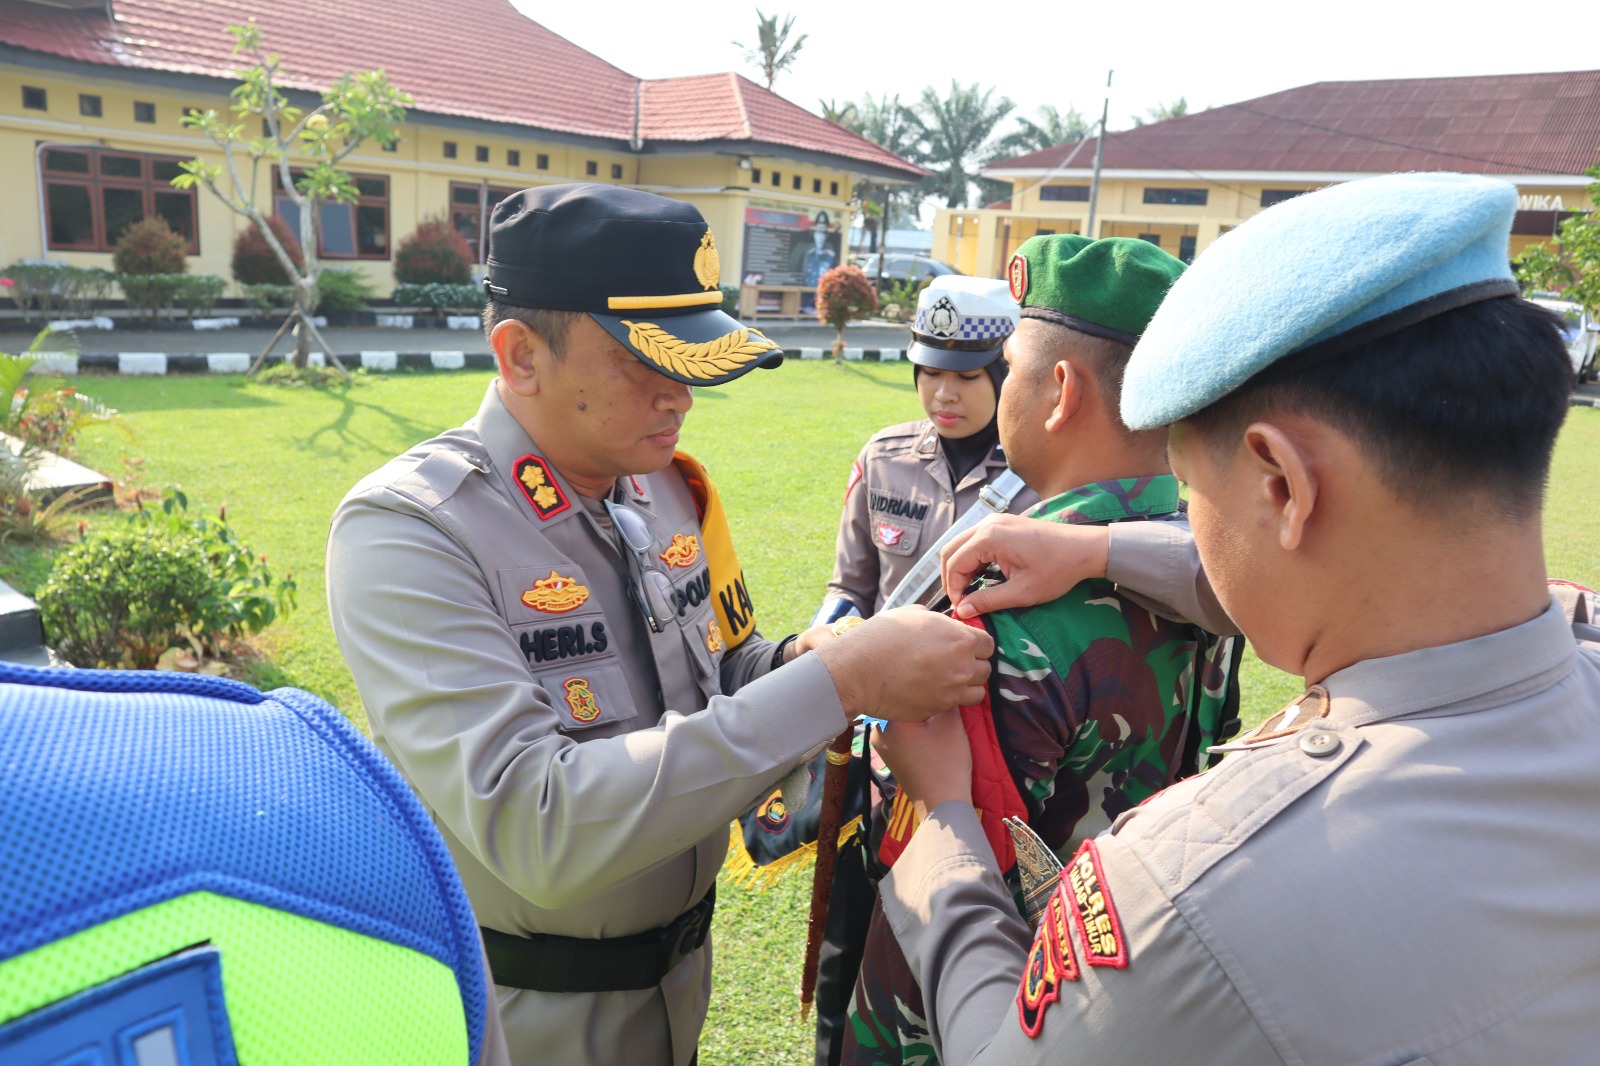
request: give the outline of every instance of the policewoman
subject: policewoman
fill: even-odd
[[[977,503],[980,490],[1006,468],[996,420],[999,393],[1006,371],[1001,348],[1016,327],[1020,312],[1005,281],[949,275],[937,278],[920,293],[908,354],[925,419],[889,426],[870,437],[851,469],[836,545],[836,564],[817,621],[833,621],[846,615],[872,616],[926,551],[963,514]],[[1035,493],[1023,488],[1008,508],[1017,513],[1038,501]]]
[[[775,643],[761,637],[717,493],[705,470],[676,446],[696,386],[717,386],[782,358],[773,342],[720,312],[720,267],[712,233],[694,206],[642,192],[600,185],[561,185],[517,192],[496,206],[490,236],[485,321],[498,369],[474,418],[393,460],[350,491],[333,518],[327,561],[330,616],[380,747],[397,765],[438,822],[482,929],[513,1063],[693,1063],[709,996],[712,889],[727,846],[726,826],[801,759],[870,708],[912,721],[982,685],[991,644],[961,624],[925,611],[892,612],[809,655],[825,629]]]

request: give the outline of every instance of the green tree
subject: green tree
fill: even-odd
[[[925,133],[913,110],[901,103],[900,96],[886,93],[876,99],[869,93],[858,102],[847,105],[854,122],[840,124],[866,139],[898,155],[915,160],[921,155],[920,143]],[[856,183],[853,196],[863,205],[863,225],[869,239],[869,251],[878,252],[880,234],[886,235],[896,209],[913,214],[926,194],[917,183],[880,184],[864,180]],[[883,264],[880,259],[880,277]]]
[[[831,99],[818,101],[819,108],[824,119],[858,134],[859,117],[857,106],[849,101],[839,102]]]
[[[997,141],[995,159],[1024,154],[1084,139],[1090,133],[1090,124],[1083,114],[1071,106],[1064,113],[1054,105],[1044,105],[1038,109],[1039,122],[1023,116],[1017,116],[1017,128]]]
[[[413,98],[395,88],[381,69],[343,76],[321,93],[321,103],[309,110],[293,105],[280,87],[281,57],[263,51],[261,29],[253,22],[228,27],[234,54],[248,60],[227,115],[211,110],[186,113],[182,124],[204,134],[222,150],[224,162],[220,165],[197,158],[182,164],[184,172],[171,182],[182,189],[204,186],[236,213],[250,220],[284,269],[295,290],[295,302],[288,319],[252,367],[252,373],[292,322],[295,331],[294,366],[305,367],[313,337],[322,343],[311,317],[317,303],[317,281],[322,269],[317,253],[322,204],[352,202],[358,197],[355,181],[338,164],[368,139],[392,146]],[[261,162],[276,170],[279,190],[298,208],[300,251],[304,262],[298,263],[272,230],[258,205]]]
[[[784,16],[780,27],[778,15],[768,17],[757,9],[758,25],[757,45],[750,47],[734,41],[735,47],[746,48],[746,60],[759,71],[767,89],[771,90],[778,75],[791,69],[808,35],[802,33],[791,40],[795,19],[792,15]]]
[[[931,87],[924,89],[913,111],[922,129],[922,164],[935,173],[926,186],[929,194],[943,196],[948,207],[965,207],[980,166],[994,155],[995,147],[991,139],[1000,123],[1012,112],[1014,104],[1004,96],[995,100],[994,89],[981,89],[976,83],[964,87],[952,79],[949,94],[942,97]]]
[[[1160,104],[1147,110],[1145,116],[1132,116],[1132,121],[1136,127],[1187,115],[1190,109],[1185,96],[1180,96],[1177,100],[1169,104]]]
[[[1586,190],[1592,209],[1575,213],[1562,222],[1557,235],[1549,243],[1531,246],[1513,261],[1518,278],[1526,291],[1552,291],[1583,306],[1593,316],[1600,317],[1600,163],[1585,171],[1592,180]]]

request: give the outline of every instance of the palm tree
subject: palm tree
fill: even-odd
[[[912,158],[918,155],[923,130],[912,110],[900,102],[900,96],[885,93],[879,99],[867,94],[860,102],[848,105],[852,120],[846,127],[868,140],[902,157]],[[912,212],[925,194],[918,185],[897,185],[880,188],[870,181],[860,181],[855,186],[854,195],[863,205],[863,223],[873,252],[879,251],[879,233],[886,236],[895,206]]]
[[[1185,96],[1180,96],[1176,101],[1170,104],[1160,104],[1147,110],[1146,117],[1132,116],[1132,121],[1136,127],[1177,117],[1181,117],[1189,113],[1189,106]]]
[[[1070,107],[1064,112],[1053,105],[1045,105],[1037,110],[1041,120],[1037,122],[1022,116],[1017,117],[1017,128],[997,142],[997,159],[1023,154],[1084,139],[1090,132],[1090,124],[1076,108]]]
[[[924,89],[915,109],[916,117],[924,129],[923,164],[935,172],[929,183],[929,193],[944,196],[948,207],[964,207],[982,161],[992,157],[994,147],[990,140],[997,126],[1013,110],[1014,104],[1004,96],[994,100],[994,89],[980,90],[979,85],[963,86],[952,79],[949,95],[942,99],[932,87]]]
[[[824,119],[851,131],[859,133],[859,116],[857,106],[849,100],[841,103],[831,99],[818,101],[819,108]]]
[[[785,16],[781,28],[778,23],[779,16],[766,16],[757,9],[758,23],[758,44],[754,47],[748,47],[734,41],[735,47],[746,48],[746,59],[761,72],[766,88],[771,90],[777,76],[791,68],[808,34],[801,34],[791,42],[789,38],[794,26],[794,15]]]

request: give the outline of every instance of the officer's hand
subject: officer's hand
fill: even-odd
[[[1106,576],[1109,536],[1107,527],[1046,522],[1014,515],[994,515],[952,539],[941,552],[942,579],[958,617],[969,618],[996,610],[1030,606],[1056,599],[1084,579]],[[965,594],[966,588],[979,573],[993,563],[1007,579],[1000,584]]]
[[[893,773],[895,780],[911,799],[923,808],[923,813],[951,800],[972,801],[972,757],[960,710],[952,708],[921,723],[902,723],[873,733],[873,746]]]
[[[992,638],[984,631],[915,606],[886,611],[855,627],[839,639],[828,641],[816,650],[831,675],[846,715],[866,714],[892,721],[920,722],[949,707],[981,702],[990,670],[989,661],[994,646]]]
[[[832,623],[822,623],[810,627],[799,634],[795,642],[790,647],[785,662],[789,662],[810,651],[815,650],[827,641],[834,639]]]

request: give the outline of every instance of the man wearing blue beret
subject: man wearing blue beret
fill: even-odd
[[[1234,744],[1221,764],[1127,812],[1072,860],[1035,931],[1017,916],[969,798],[965,735],[950,715],[887,731],[879,747],[905,789],[930,811],[882,889],[889,920],[923,988],[943,1063],[1472,1063],[1589,1061],[1600,1027],[1600,653],[1593,627],[1575,627],[1547,587],[1541,537],[1541,499],[1572,382],[1554,319],[1518,297],[1505,258],[1516,190],[1488,178],[1412,173],[1351,182],[1274,206],[1215,243],[1174,286],[1133,353],[1123,385],[1122,418],[1134,430],[1167,425],[1170,461],[1189,486],[1193,537],[1218,599],[1266,662],[1306,678],[1307,691]]]

